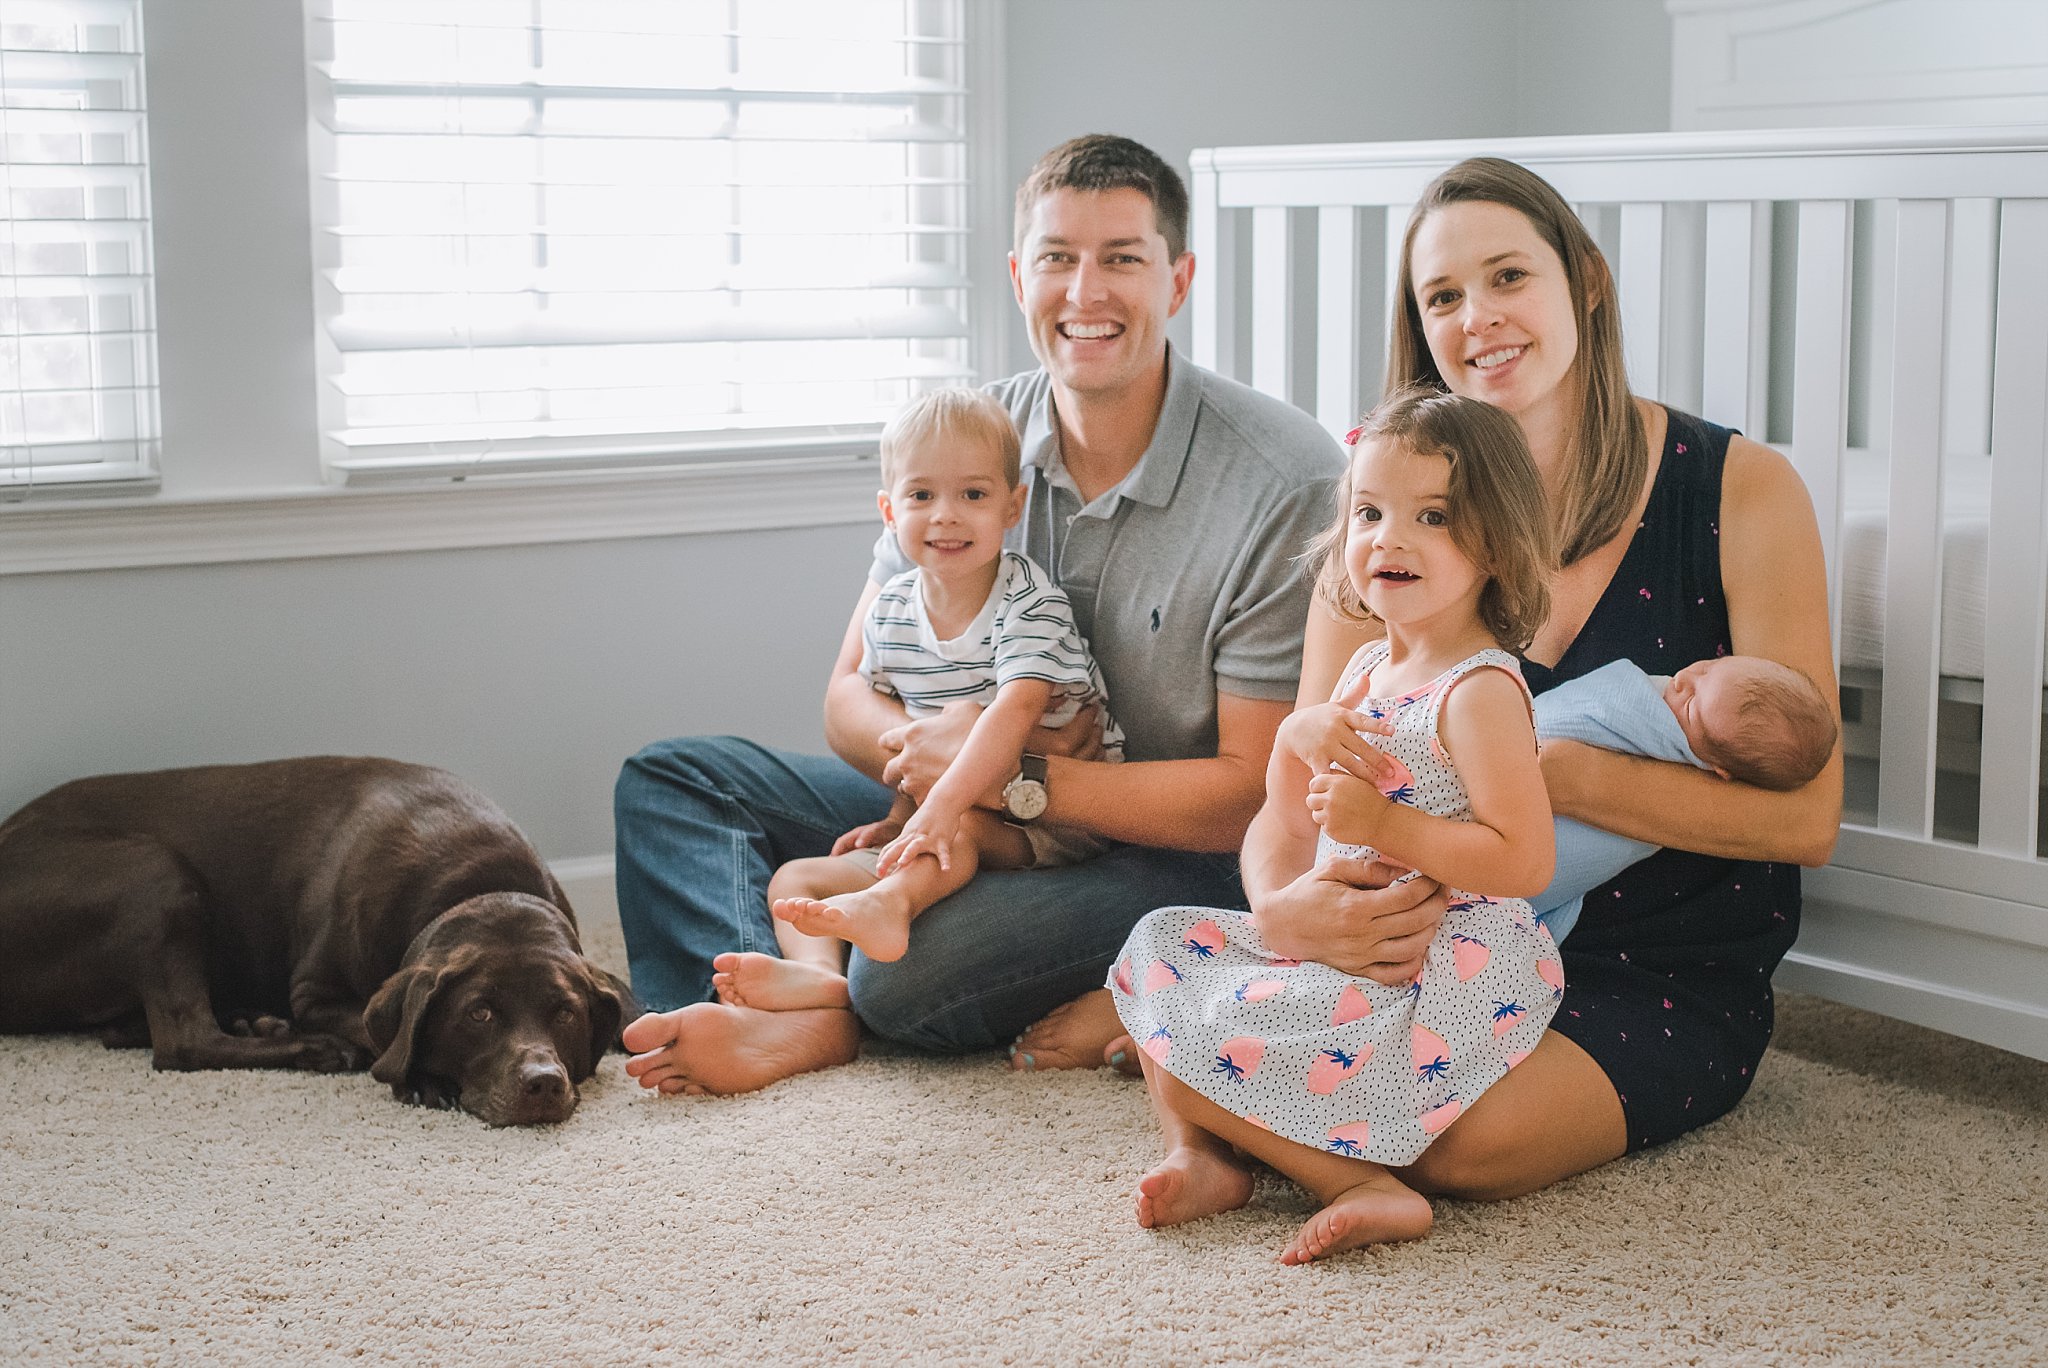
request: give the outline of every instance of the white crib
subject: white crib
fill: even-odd
[[[1539,171],[1578,207],[1616,272],[1629,368],[1635,389],[1784,449],[1812,491],[1827,552],[1850,763],[1848,809],[1833,865],[1807,874],[1803,931],[1777,982],[2048,1060],[2048,835],[2044,835],[2043,688],[2048,623],[2048,126],[1973,129],[1866,129],[1208,149],[1193,154],[1194,359],[1311,410],[1334,432],[1347,429],[1378,392],[1384,357],[1388,286],[1410,205],[1435,173],[1468,155],[1503,155]]]

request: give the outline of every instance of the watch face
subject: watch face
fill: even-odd
[[[1021,821],[1031,821],[1042,815],[1048,805],[1048,798],[1045,786],[1037,781],[1020,779],[1013,781],[1006,789],[1004,795],[1005,809],[1011,817]]]

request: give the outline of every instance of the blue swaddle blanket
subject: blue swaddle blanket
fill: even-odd
[[[1662,761],[1680,762],[1708,768],[1691,750],[1684,733],[1651,677],[1630,661],[1617,660],[1534,698],[1535,724],[1539,741],[1565,739]],[[1540,921],[1550,929],[1554,941],[1562,943],[1578,919],[1584,895],[1659,847],[1560,817],[1554,819],[1557,844],[1556,870],[1551,885],[1530,901]]]

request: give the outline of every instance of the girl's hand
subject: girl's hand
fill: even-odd
[[[843,855],[853,850],[884,847],[896,839],[903,831],[903,823],[892,817],[858,827],[841,835],[835,842],[830,853],[834,856]]]
[[[1371,784],[1348,774],[1332,771],[1318,774],[1310,782],[1307,802],[1311,817],[1334,840],[1349,845],[1377,845],[1380,820],[1393,804]]]
[[[1332,702],[1298,709],[1283,721],[1276,735],[1276,745],[1301,759],[1313,774],[1321,775],[1335,769],[1375,783],[1388,776],[1387,756],[1359,734],[1364,731],[1390,736],[1393,724]]]
[[[950,870],[953,843],[958,839],[961,823],[958,816],[948,819],[924,807],[906,823],[902,835],[885,848],[878,863],[877,877],[884,877],[922,856],[930,855],[937,859],[942,870]]]

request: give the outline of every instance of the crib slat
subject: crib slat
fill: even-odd
[[[1892,261],[1877,264],[1891,276],[1893,321],[1886,449],[1889,465],[1878,810],[1882,828],[1925,837],[1932,836],[1942,567],[1942,366],[1948,271],[1949,202],[1917,199],[1880,207],[1894,221]]]
[[[1981,454],[1989,451],[1998,231],[1998,202],[1980,197],[1954,200],[1948,363],[1944,443],[1946,452]]]
[[[1663,358],[1665,222],[1665,206],[1660,203],[1633,203],[1621,205],[1619,262],[1615,273],[1620,301],[1624,352],[1631,390],[1646,397],[1656,398],[1664,396]]]
[[[1320,208],[1318,228],[1318,260],[1315,287],[1317,324],[1316,363],[1316,413],[1323,426],[1334,433],[1346,432],[1355,422],[1361,407],[1361,387],[1367,383],[1361,372],[1359,319],[1369,303],[1362,298],[1358,273],[1358,215],[1351,206],[1337,205]]]
[[[2014,201],[2003,204],[1997,288],[1996,361],[1993,396],[1991,493],[1987,537],[1986,643],[1979,846],[2003,854],[2028,857],[2036,855],[2042,728],[2042,672],[2048,603],[2048,389],[2048,261],[2039,248],[2048,238],[2048,200]]]
[[[1232,244],[1225,241],[1224,214],[1218,204],[1218,176],[1213,169],[1196,170],[1191,189],[1191,247],[1196,255],[1197,268],[1191,289],[1193,358],[1196,364],[1226,375],[1232,373],[1227,341],[1234,332],[1234,278]]]
[[[1772,220],[1769,202],[1716,202],[1707,207],[1704,305],[1703,416],[1720,423],[1736,426],[1760,440],[1766,428],[1769,345],[1769,302]]]
[[[1799,204],[1793,376],[1794,405],[1791,459],[1808,487],[1815,506],[1830,581],[1829,596],[1832,643],[1839,659],[1841,583],[1836,551],[1841,512],[1841,466],[1846,443],[1846,394],[1850,252],[1850,205],[1844,200],[1815,201]]]
[[[1252,387],[1287,402],[1291,397],[1293,371],[1292,318],[1293,286],[1293,258],[1288,211],[1285,206],[1258,206],[1252,210]]]

